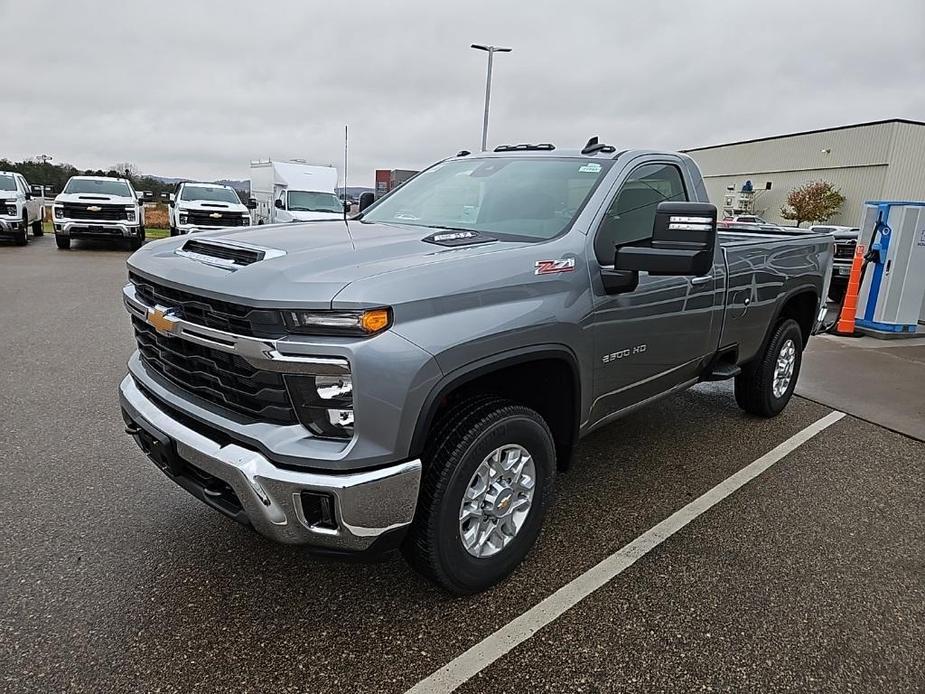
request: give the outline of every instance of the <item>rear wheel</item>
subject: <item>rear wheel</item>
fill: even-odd
[[[44,232],[41,218],[32,223],[32,233],[34,237],[39,237],[43,236]]]
[[[70,248],[71,240],[68,235],[56,234],[55,237],[57,248],[65,250]]]
[[[414,568],[449,592],[467,594],[483,590],[506,578],[524,559],[538,536],[553,488],[555,469],[555,448],[551,433],[543,418],[533,410],[498,398],[484,397],[465,401],[452,408],[436,425],[423,457],[425,467],[416,517],[403,546],[404,554]]]
[[[790,400],[797,382],[802,361],[803,341],[801,329],[794,319],[785,319],[777,325],[764,351],[735,378],[735,397],[740,407],[748,413],[764,417],[773,417],[780,413]]]

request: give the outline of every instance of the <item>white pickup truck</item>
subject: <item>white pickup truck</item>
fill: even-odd
[[[178,184],[174,193],[170,195],[168,211],[170,235],[174,236],[219,228],[247,226],[251,223],[249,206],[242,203],[236,191],[230,186],[210,183],[190,182],[183,182]]]
[[[135,191],[130,181],[122,178],[95,176],[72,176],[63,190],[55,199],[53,207],[53,218],[57,247],[61,249],[69,249],[72,238],[126,239],[131,249],[136,251],[143,244],[145,236],[144,221],[144,203],[140,194]]]
[[[34,237],[43,235],[42,223],[44,212],[44,199],[42,195],[33,193],[31,187],[22,174],[16,172],[0,171],[0,238],[12,238],[17,245],[26,245],[28,241],[28,233],[30,226]]]

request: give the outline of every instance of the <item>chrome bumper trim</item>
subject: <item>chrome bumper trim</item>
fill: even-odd
[[[335,550],[358,551],[367,550],[380,535],[410,524],[414,516],[422,469],[421,460],[412,460],[372,471],[338,474],[294,471],[275,467],[259,452],[234,444],[222,445],[183,425],[158,408],[139,389],[130,375],[120,385],[120,404],[132,418],[139,418],[174,441],[179,457],[229,484],[235,492],[249,521],[258,532],[275,541],[288,544],[307,544]],[[336,529],[309,526],[306,522],[301,502],[301,491],[327,492],[335,501]]]
[[[171,307],[149,306],[137,297],[135,285],[130,284],[123,287],[123,297],[127,310],[133,315],[147,322],[155,311],[160,311],[159,322],[170,326],[166,334],[217,350],[238,355],[255,367],[263,370],[288,373],[309,373],[315,375],[347,375],[351,372],[349,362],[342,358],[284,354],[280,348],[285,348],[286,342],[281,340],[263,339],[239,335],[200,325],[165,312]]]
[[[72,235],[72,229],[74,236],[88,235],[86,236],[99,235],[99,232],[94,232],[89,230],[90,227],[99,227],[105,230],[112,231],[117,231],[124,237],[132,237],[137,235],[139,227],[138,223],[119,222],[115,223],[111,221],[77,220],[65,220],[56,218],[52,220],[57,234]]]

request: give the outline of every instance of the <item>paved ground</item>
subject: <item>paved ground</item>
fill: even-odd
[[[925,338],[885,340],[871,337],[849,338],[826,335],[812,341],[805,357],[803,376],[800,380],[797,392],[807,398],[842,410],[860,418],[925,441]]]
[[[563,478],[546,530],[529,560],[507,583],[472,599],[448,599],[396,560],[373,565],[328,562],[268,542],[210,510],[164,479],[123,433],[115,393],[133,342],[119,298],[127,252],[102,249],[58,252],[48,236],[23,249],[0,245],[0,415],[6,420],[0,435],[0,688],[13,692],[199,691],[402,692],[692,500],[831,410],[799,398],[771,422],[747,418],[736,408],[727,383],[701,387],[648,408],[590,437],[580,447],[576,468]],[[925,690],[925,444],[847,416],[662,544],[619,577],[464,685],[464,692],[745,690],[912,692]]]

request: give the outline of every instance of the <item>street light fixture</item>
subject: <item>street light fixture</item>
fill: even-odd
[[[487,147],[487,136],[489,113],[493,56],[495,52],[511,52],[513,48],[500,47],[488,45],[476,44],[471,44],[471,48],[484,51],[488,53],[486,88],[484,111],[482,134],[481,151],[486,151]]]

